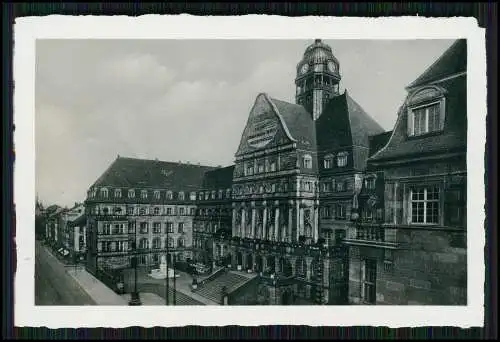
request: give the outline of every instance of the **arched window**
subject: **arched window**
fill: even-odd
[[[128,198],[135,198],[135,190],[133,189],[129,189],[128,192]]]
[[[159,207],[155,207],[154,210],[154,215],[159,215],[160,213],[160,208]]]
[[[333,167],[333,155],[331,154],[329,154],[324,157],[324,165],[323,165],[325,169],[329,169]]]
[[[168,191],[167,190],[166,195],[167,200],[171,200],[173,199],[173,195],[172,191]]]
[[[147,199],[148,195],[147,190],[141,190],[141,198],[143,199]]]
[[[338,167],[343,167],[347,166],[347,161],[348,153],[346,152],[342,152],[337,155],[337,163]]]
[[[185,199],[184,192],[179,192],[178,195],[178,199],[182,201]]]
[[[114,197],[117,198],[121,198],[121,189],[115,189],[114,192]]]
[[[154,198],[157,200],[161,199],[160,198],[160,191],[156,190],[155,192],[154,190]]]
[[[306,169],[311,169],[312,167],[312,157],[309,155],[304,155],[303,158],[303,167]]]
[[[106,188],[102,188],[100,194],[101,192],[101,197],[104,198],[108,198],[108,189]]]

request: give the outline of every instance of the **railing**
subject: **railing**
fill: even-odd
[[[199,284],[199,285],[203,285],[208,282],[216,278],[222,274],[228,271],[227,270],[225,267],[223,267],[221,268],[210,275],[206,278],[202,280]]]
[[[346,242],[351,242],[356,241],[365,243],[389,245],[395,245],[396,241],[396,235],[394,229],[389,229],[381,225],[357,225],[352,227],[349,227]]]

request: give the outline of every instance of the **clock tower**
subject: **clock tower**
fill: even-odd
[[[339,65],[338,60],[334,57],[331,47],[321,41],[321,39],[316,39],[313,44],[307,47],[302,59],[297,65],[297,75],[295,80],[296,88],[296,103],[304,106],[312,115],[315,121],[320,116],[326,103],[331,98],[339,94],[339,84],[341,77],[339,71]]]

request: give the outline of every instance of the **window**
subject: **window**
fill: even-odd
[[[161,199],[160,198],[160,191],[156,191],[158,190],[154,191],[154,198],[157,200]]]
[[[141,190],[141,198],[143,199],[147,199],[147,190]]]
[[[270,170],[271,172],[275,172],[276,170],[276,161],[272,160],[271,162],[270,160]]]
[[[362,271],[363,301],[370,304],[375,304],[376,300],[376,260],[366,259],[363,264]]]
[[[345,182],[340,181],[339,182],[338,181],[336,185],[337,187],[337,191],[340,192],[341,192],[345,190],[344,183]]]
[[[141,238],[139,242],[139,249],[148,249],[149,247],[149,240],[146,238]]]
[[[179,210],[179,215],[184,215],[185,213],[185,208],[184,207],[180,207]]]
[[[133,215],[134,213],[134,207],[127,207],[127,215]]]
[[[191,216],[195,215],[195,208],[191,207],[193,208],[190,208],[190,214]]]
[[[183,222],[179,222],[178,225],[178,233],[183,233],[184,231],[184,224]]]
[[[223,198],[223,190],[219,190],[218,193],[218,198],[221,199]]]
[[[160,234],[161,232],[161,223],[159,222],[154,222],[153,225],[153,233],[156,234]]]
[[[101,197],[104,198],[108,198],[108,190],[106,188],[102,188],[100,194],[101,192]]]
[[[321,213],[323,218],[327,218],[331,217],[331,211],[329,206],[325,206],[324,208],[323,206]]]
[[[216,199],[216,191],[212,191],[211,194],[211,198],[212,200]]]
[[[259,162],[257,165],[257,172],[260,173],[264,173],[265,171],[265,166],[263,162]]]
[[[339,153],[339,155],[337,157],[337,163],[338,167],[345,167],[347,164],[347,155],[349,155],[345,152],[341,152],[343,153]]]
[[[166,222],[166,233],[173,233],[173,223],[171,222]]]
[[[122,208],[118,206],[114,208],[114,214],[117,215],[121,215],[122,213]]]
[[[173,195],[171,191],[167,191],[166,196],[167,200],[171,200],[173,199]]]
[[[191,201],[195,201],[196,199],[196,192],[191,192],[190,195],[190,199]]]
[[[331,183],[329,182],[324,182],[323,185],[323,190],[322,188],[323,192],[330,192],[331,190]]]
[[[121,198],[121,189],[115,189],[114,192],[114,197],[117,198]]]
[[[342,220],[346,218],[346,209],[345,204],[341,203],[336,205],[336,218],[338,219],[342,219]]]
[[[371,189],[369,190],[375,189],[375,178],[371,177],[366,179],[365,178],[365,183],[366,189]]]
[[[312,157],[309,155],[305,155],[303,158],[303,167],[307,169],[311,169],[312,167]]]
[[[246,164],[245,171],[245,176],[249,176],[253,174],[253,168],[254,170],[253,164],[254,163],[250,162]]]
[[[108,223],[104,223],[102,227],[102,231],[101,234],[106,235],[110,235],[111,231],[111,225]]]
[[[178,240],[178,247],[180,248],[184,247],[184,240],[181,236]]]
[[[204,199],[207,200],[209,199],[210,195],[211,194],[207,191],[206,193],[205,191],[205,195]]]
[[[148,232],[148,223],[146,222],[141,222],[140,225],[140,233],[143,234],[147,234]]]
[[[312,182],[308,181],[307,181],[303,183],[305,184],[304,185],[305,191],[312,191]]]
[[[152,248],[155,249],[160,249],[161,247],[161,239],[159,238],[154,238],[152,241]]]
[[[231,196],[231,189],[227,189],[226,192],[226,198],[230,198]]]
[[[128,191],[128,197],[131,198],[135,198],[135,190],[131,189],[129,190]]]
[[[170,248],[174,247],[174,242],[173,238],[170,238],[170,237],[166,239],[165,242],[166,246],[170,247]]]
[[[113,225],[112,234],[118,235],[116,234],[123,234],[124,232],[124,228],[123,224],[115,224]]]
[[[108,215],[109,213],[109,209],[106,207],[105,206],[102,210],[104,215]]]
[[[346,235],[346,231],[343,229],[336,229],[334,235],[335,233],[335,244],[339,244],[340,243],[345,239]]]
[[[327,155],[326,157],[325,155],[324,162],[324,167],[325,169],[329,169],[333,167],[333,156],[331,155]]]
[[[363,212],[364,214],[364,219],[367,221],[372,221],[373,219],[373,209],[371,208],[365,208]]]
[[[409,111],[409,126],[408,128],[410,136],[416,136],[438,131],[441,130],[441,102],[432,103],[432,104],[419,107],[413,108]]]
[[[178,195],[178,199],[182,201],[185,199],[184,192],[179,192]]]
[[[204,194],[205,193],[201,192],[199,194],[199,200],[203,200]]]
[[[167,207],[166,211],[167,215],[172,215],[172,208],[171,207]]]
[[[432,224],[438,224],[440,216],[439,215],[439,187],[421,187],[411,189],[410,194],[411,220],[412,223]]]
[[[139,211],[139,214],[142,215],[146,215],[146,208],[142,207],[141,207]]]
[[[159,215],[160,213],[160,208],[158,207],[154,207],[154,211],[153,209],[154,215]]]

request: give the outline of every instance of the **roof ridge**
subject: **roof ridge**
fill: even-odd
[[[163,163],[178,164],[182,165],[199,167],[214,168],[218,168],[217,166],[209,165],[203,165],[195,163],[174,161],[162,160],[158,159],[142,158],[126,157],[120,156],[116,159],[123,159],[140,161],[155,162]]]

